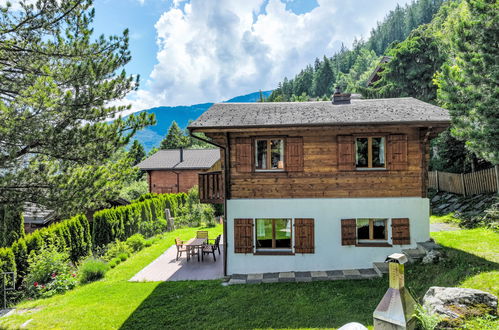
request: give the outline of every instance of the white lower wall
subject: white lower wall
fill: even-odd
[[[353,198],[309,199],[240,199],[227,201],[227,274],[243,274],[273,272],[336,270],[372,268],[372,262],[382,262],[390,253],[399,252],[404,248],[416,247],[416,242],[422,242],[429,239],[429,202],[428,198],[410,197],[403,198]],[[315,254],[299,254],[288,256],[282,255],[278,256],[260,255],[234,253],[234,218],[315,218]],[[410,225],[411,245],[387,247],[369,247],[341,246],[341,220],[350,218],[388,218],[388,242],[391,243],[391,218],[410,218]]]

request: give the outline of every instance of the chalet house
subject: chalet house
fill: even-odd
[[[148,175],[149,192],[156,193],[169,193],[186,192],[193,187],[198,184],[198,173],[214,168],[212,170],[216,169],[216,164],[220,157],[220,153],[218,149],[185,149],[160,150],[137,165],[140,169],[146,171]]]
[[[369,87],[373,85],[376,82],[381,79],[380,73],[384,71],[383,70],[382,65],[391,61],[392,57],[388,56],[383,56],[380,61],[376,68],[375,68],[373,72],[368,79],[366,83],[366,86]]]
[[[427,166],[430,139],[449,125],[450,119],[447,110],[412,98],[350,100],[348,94],[340,94],[331,102],[261,103],[222,103],[214,105],[188,127],[192,136],[199,132],[205,133],[221,149],[222,171],[200,175],[200,195],[203,201],[217,201],[226,203],[225,241],[226,247],[226,274],[239,274],[296,271],[318,271],[372,268],[373,261],[384,261],[387,255],[408,248],[416,248],[416,243],[429,240],[429,201],[427,197]]]

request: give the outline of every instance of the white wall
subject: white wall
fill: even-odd
[[[228,245],[227,270],[228,274],[243,274],[273,272],[298,271],[338,270],[368,268],[372,268],[372,262],[382,262],[390,253],[399,252],[404,248],[416,247],[416,242],[422,242],[429,239],[429,200],[425,198],[412,197],[408,198],[351,198],[297,199],[236,199],[227,201],[227,241]],[[234,218],[315,218],[315,254],[298,254],[290,256],[279,256],[259,255],[234,253]],[[387,247],[367,247],[341,246],[341,220],[350,218],[389,218],[388,225],[388,237],[391,244],[391,225],[390,218],[410,218],[411,245]]]

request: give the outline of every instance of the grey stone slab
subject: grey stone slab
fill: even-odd
[[[337,280],[344,280],[347,278],[343,275],[334,275],[332,276],[328,276],[327,279],[328,280],[332,281]]]
[[[295,280],[297,282],[310,282],[312,281],[312,277],[296,277]]]
[[[252,280],[248,279],[246,282],[248,284],[258,284],[262,283],[262,280],[264,279]]]
[[[366,279],[361,275],[345,275],[345,279],[348,280],[353,280]]]
[[[343,270],[343,274],[346,276],[356,276],[360,275],[360,274],[359,270],[355,269],[350,269],[348,270]]]
[[[298,278],[311,277],[311,272],[307,271],[303,272],[295,272],[295,277]]]
[[[331,271],[326,271],[328,277],[339,276],[343,277],[344,274],[343,273],[341,270],[335,270]]]
[[[293,277],[280,277],[278,280],[278,282],[295,282],[295,278]]]
[[[324,271],[312,271],[311,274],[312,277],[327,277],[327,273]]]
[[[275,279],[279,278],[279,273],[275,272],[277,273],[264,273],[263,276],[264,279],[275,278]]]
[[[247,282],[246,280],[238,279],[232,279],[231,280],[230,279],[228,283],[229,285],[242,284],[246,284]]]
[[[248,273],[247,278],[248,281],[253,280],[262,280],[263,278],[263,274],[249,274]]]
[[[295,277],[295,273],[293,272],[280,272],[279,274],[279,278],[292,278],[294,279]]]

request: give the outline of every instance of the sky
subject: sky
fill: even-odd
[[[128,74],[140,74],[140,87],[117,104],[132,104],[132,112],[159,106],[171,106],[223,101],[233,97],[258,91],[274,89],[284,77],[291,78],[308,64],[312,64],[316,57],[331,56],[344,44],[348,47],[355,38],[368,37],[370,31],[396,4],[405,5],[409,0],[186,0],[94,0],[96,15],[93,28],[97,35],[121,34],[125,27],[129,29],[132,60],[125,68]]]

